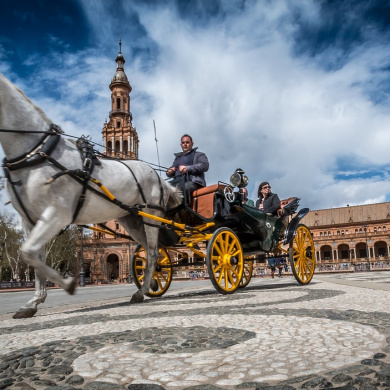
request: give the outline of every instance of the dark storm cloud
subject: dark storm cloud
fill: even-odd
[[[369,43],[374,44],[387,43],[390,35],[390,2],[381,0],[366,1],[354,0],[337,1],[333,0],[323,0],[316,3],[318,10],[318,17],[309,19],[297,9],[292,9],[292,16],[298,27],[294,35],[295,41],[294,50],[297,55],[308,55],[316,61],[318,65],[330,70],[338,69],[344,66],[350,59],[356,48]]]
[[[131,109],[140,139],[140,158],[156,163],[156,149],[153,124],[155,120],[162,164],[166,166],[172,162],[173,152],[178,152],[180,136],[185,132],[190,133],[201,150],[208,154],[211,164],[207,177],[209,185],[220,180],[226,181],[238,166],[245,170],[250,179],[249,193],[254,198],[259,181],[269,180],[280,197],[299,196],[305,206],[319,208],[385,200],[390,191],[387,169],[390,163],[387,151],[390,140],[389,94],[390,90],[389,10],[388,2],[375,1],[253,0],[244,1],[102,0],[57,1],[39,0],[34,2],[15,0],[15,10],[10,5],[0,17],[0,71],[26,92],[50,117],[70,134],[91,134],[94,141],[101,143],[101,129],[110,109],[110,82],[116,68],[115,59],[119,49],[118,40],[122,38],[122,52],[126,60],[125,69],[132,86]]]

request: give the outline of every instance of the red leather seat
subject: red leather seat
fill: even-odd
[[[213,217],[214,213],[214,196],[217,190],[223,190],[227,186],[223,184],[214,184],[197,190],[192,193],[192,201],[191,206],[194,211],[201,215],[205,218],[209,219]]]

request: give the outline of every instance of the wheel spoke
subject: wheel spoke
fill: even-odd
[[[236,243],[234,239],[231,239],[231,241],[229,245],[228,246],[226,253],[230,254],[234,248]]]
[[[227,249],[229,244],[229,236],[225,233],[223,234],[221,234],[221,246],[222,252],[223,254],[227,253]]]
[[[235,277],[238,278],[238,269],[236,267],[231,267],[230,269],[232,275],[233,273]],[[232,276],[233,278],[233,275]]]
[[[229,281],[231,285],[234,285],[234,278],[232,274],[233,273],[233,269],[229,270],[227,270],[227,273]]]
[[[161,278],[157,276],[157,278],[156,279],[160,290],[164,289],[163,288],[161,280]]]
[[[226,268],[225,267],[223,274],[224,274],[225,288],[227,291],[229,287],[228,282],[228,273]]]
[[[218,284],[221,285],[221,283],[223,276],[224,273],[223,270],[219,273],[218,280]],[[216,274],[215,276],[217,276]]]
[[[219,256],[223,257],[223,249],[220,248],[220,243],[217,241],[216,241],[213,249],[217,252]]]

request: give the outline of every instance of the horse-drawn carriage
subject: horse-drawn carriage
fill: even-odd
[[[312,279],[315,266],[314,245],[311,233],[305,225],[299,223],[309,210],[305,208],[296,213],[299,203],[298,197],[283,200],[276,216],[268,215],[263,211],[245,204],[239,192],[234,192],[235,187],[242,188],[249,182],[240,168],[232,176],[229,184],[221,182],[195,191],[190,198],[187,193],[185,198],[190,200],[166,213],[166,218],[160,227],[159,242],[159,256],[148,296],[155,297],[163,295],[170,286],[175,269],[189,266],[188,253],[192,253],[197,265],[206,264],[211,281],[218,292],[228,294],[235,292],[237,288],[245,287],[251,280],[254,261],[265,261],[277,253],[279,257],[288,257],[293,274],[299,284],[308,284]],[[131,258],[131,270],[133,279],[138,287],[142,287],[144,274],[147,264],[146,250],[139,244]]]
[[[216,289],[222,293],[232,293],[239,287],[248,284],[252,275],[253,260],[264,260],[278,249],[289,259],[294,276],[300,284],[310,283],[315,266],[313,239],[308,229],[298,223],[309,210],[303,208],[290,220],[298,206],[298,199],[293,199],[284,206],[278,218],[269,217],[261,211],[246,205],[235,196],[234,188],[245,186],[245,177],[236,171],[231,184],[220,183],[196,191],[189,202],[182,203],[180,193],[161,179],[159,175],[146,163],[134,160],[97,159],[84,136],[76,142],[65,137],[63,131],[57,126],[17,88],[0,74],[0,141],[6,157],[3,164],[10,200],[21,219],[23,229],[27,237],[20,250],[21,260],[35,269],[35,295],[15,313],[14,318],[25,318],[35,315],[38,305],[46,300],[46,279],[58,285],[70,294],[75,294],[76,282],[72,277],[65,278],[57,271],[45,264],[45,244],[69,225],[99,224],[115,218],[133,239],[143,245],[134,253],[132,265],[134,278],[140,290],[133,294],[130,303],[143,302],[144,295],[159,296],[166,292],[172,279],[173,268],[183,265],[184,261],[171,259],[170,253],[182,253],[184,248],[206,262],[210,278]],[[202,252],[201,245],[206,245],[207,250]]]

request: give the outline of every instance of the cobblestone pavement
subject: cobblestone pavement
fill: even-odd
[[[122,299],[106,305],[74,309],[53,309],[49,312],[38,311],[36,318],[14,321],[10,315],[0,317],[0,389],[92,390],[109,389],[149,390],[288,389],[390,389],[390,271],[354,274],[316,275],[309,286],[299,286],[293,277],[270,279],[253,279],[248,286],[232,295],[218,295],[212,287],[195,290],[169,292],[160,299],[149,299],[139,305],[129,305],[127,300]]]

